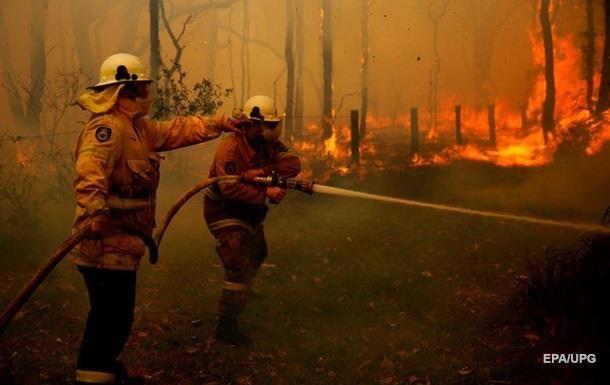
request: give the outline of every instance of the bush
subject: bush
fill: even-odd
[[[203,79],[195,84],[189,89],[185,83],[186,74],[178,64],[175,71],[164,70],[162,79],[157,84],[156,92],[157,96],[154,105],[152,117],[155,119],[167,119],[174,116],[195,115],[209,115],[213,114],[222,106],[223,102],[222,98],[226,98],[231,94],[232,90],[223,88],[219,85],[212,82],[208,79]]]
[[[588,349],[604,354],[609,352],[610,341],[608,297],[610,290],[610,235],[593,235],[584,239],[581,246],[574,250],[549,249],[541,260],[529,262],[529,278],[523,294],[529,319],[550,346],[559,348]]]

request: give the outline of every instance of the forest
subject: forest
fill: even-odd
[[[434,204],[575,224],[563,227],[318,194],[308,195],[291,190],[283,203],[272,206],[265,226],[270,255],[259,271],[243,324],[255,343],[242,349],[216,345],[212,336],[223,269],[203,219],[202,197],[191,199],[174,219],[160,248],[160,262],[153,266],[143,262],[138,277],[135,323],[122,359],[149,384],[595,384],[610,380],[602,368],[610,356],[610,336],[606,294],[610,288],[610,238],[607,231],[610,188],[610,2],[601,0],[90,0],[2,0],[0,8],[0,311],[71,231],[74,218],[74,147],[89,114],[73,102],[98,80],[98,68],[105,58],[121,51],[139,56],[151,71],[156,97],[149,117],[162,120],[184,115],[230,115],[253,95],[271,96],[282,119],[282,142],[299,154],[303,167],[299,179],[347,189]],[[67,258],[53,271],[0,336],[0,384],[70,384],[89,304],[85,284]],[[157,221],[185,191],[207,176],[219,140],[164,154],[157,200]],[[543,353],[595,353],[598,364],[544,365]]]

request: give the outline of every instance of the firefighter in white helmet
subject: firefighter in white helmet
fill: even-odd
[[[128,377],[124,368],[117,360],[130,333],[133,320],[137,269],[146,248],[140,239],[113,228],[113,222],[151,234],[154,226],[156,190],[159,182],[159,163],[162,158],[158,153],[211,140],[220,136],[223,131],[240,132],[224,117],[183,116],[167,121],[155,121],[146,117],[152,101],[151,85],[152,81],[138,57],[120,52],[109,57],[102,63],[98,83],[90,87],[88,92],[79,97],[75,103],[92,114],[76,143],[76,179],[74,185],[77,207],[74,227],[78,228],[87,218],[92,218],[92,237],[84,241],[75,249],[72,258],[83,276],[89,293],[90,309],[77,363],[76,384],[101,384],[124,383]]]
[[[205,190],[204,207],[204,214],[207,225],[217,241],[216,250],[223,264],[225,272],[221,296],[218,307],[218,322],[216,330],[216,340],[232,345],[240,345],[249,343],[249,338],[242,334],[237,327],[237,318],[247,305],[250,286],[259,268],[267,256],[267,248],[262,224],[267,212],[266,200],[277,204],[285,197],[285,191],[278,187],[255,186],[246,182],[249,178],[275,173],[287,177],[295,177],[300,171],[300,159],[279,140],[281,133],[281,122],[272,99],[266,96],[258,95],[249,99],[241,110],[234,111],[234,118],[248,122],[242,135],[230,135],[219,144],[209,175],[211,177],[227,175],[242,175],[246,183],[220,183],[211,186]]]

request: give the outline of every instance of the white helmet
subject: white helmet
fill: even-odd
[[[245,104],[243,111],[247,118],[254,121],[258,121],[262,123],[263,130],[262,134],[266,142],[271,143],[276,141],[281,137],[282,129],[281,120],[277,113],[274,101],[270,97],[262,95],[257,95],[248,99]]]
[[[244,112],[249,119],[262,121],[269,122],[280,122],[281,120],[278,116],[274,101],[270,97],[262,95],[253,96],[247,100],[243,108]]]
[[[137,56],[125,53],[118,53],[108,57],[100,66],[99,77],[98,83],[88,88],[95,88],[118,83],[135,82],[152,82],[144,66],[141,61]]]

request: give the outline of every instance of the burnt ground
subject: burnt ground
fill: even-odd
[[[308,196],[293,191],[281,205],[273,208],[265,226],[271,253],[256,282],[255,295],[243,319],[243,327],[256,341],[250,348],[231,348],[215,345],[211,339],[222,271],[213,250],[213,240],[202,224],[200,199],[187,204],[170,229],[162,246],[160,264],[154,267],[144,264],[139,276],[135,327],[123,357],[133,372],[146,377],[149,384],[526,384],[565,383],[591,374],[581,367],[566,370],[541,364],[542,354],[549,346],[523,319],[518,303],[528,259],[542,255],[547,245],[576,246],[583,234],[576,231],[492,220],[331,196]],[[610,182],[607,177],[608,155],[585,159],[559,158],[554,165],[541,168],[504,168],[472,163],[415,169],[399,173],[370,173],[366,178],[344,177],[331,179],[328,184],[396,196],[569,220],[598,221],[609,202]],[[0,340],[0,350],[14,384],[70,384],[87,308],[86,292],[78,272],[69,263],[63,263],[41,287]],[[45,217],[43,238],[27,252],[5,255],[0,260],[0,303],[6,303],[49,252],[69,231],[70,207],[67,203],[62,215]],[[191,182],[163,185],[160,214]]]

